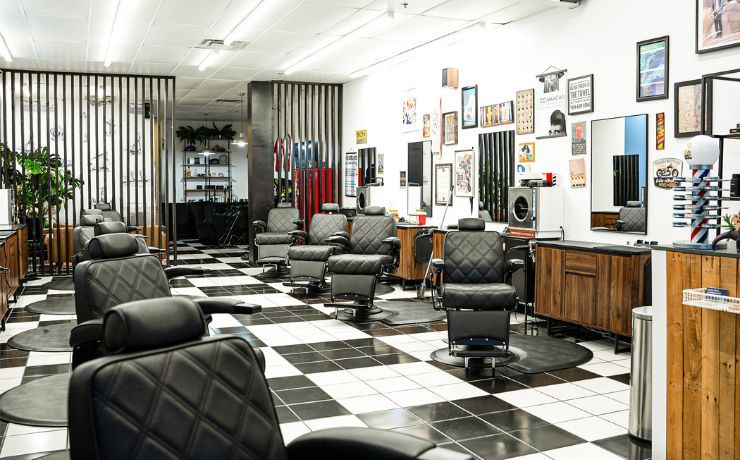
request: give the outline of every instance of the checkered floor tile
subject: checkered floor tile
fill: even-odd
[[[210,326],[214,334],[236,334],[263,350],[267,363],[266,374],[286,443],[307,432],[331,427],[366,426],[412,434],[484,459],[526,458],[531,459],[570,459],[650,458],[650,449],[634,445],[627,435],[630,357],[628,353],[613,354],[611,341],[592,336],[587,338],[560,334],[563,340],[577,341],[595,352],[592,361],[575,368],[539,374],[525,374],[500,366],[494,377],[490,370],[468,372],[431,361],[430,352],[447,346],[445,321],[391,327],[382,323],[357,324],[335,320],[331,309],[322,304],[329,302],[328,294],[308,295],[272,281],[265,283],[256,278],[263,269],[250,267],[241,257],[246,249],[209,247],[195,242],[181,242],[178,246],[178,264],[208,268],[208,274],[171,280],[173,294],[204,296],[232,296],[263,305],[263,312],[253,315],[215,315]],[[13,307],[5,331],[0,332],[0,392],[41,377],[70,371],[71,353],[46,353],[19,351],[7,345],[8,339],[19,332],[54,322],[70,322],[74,317],[31,314],[23,307],[51,295],[71,293],[45,289],[50,277],[29,282]],[[30,454],[67,448],[67,430],[0,423],[0,458],[36,458]],[[377,301],[413,298],[413,291],[403,291],[395,284],[393,292],[379,297]],[[520,331],[519,318],[513,318],[512,331]],[[546,334],[544,326],[537,333]]]

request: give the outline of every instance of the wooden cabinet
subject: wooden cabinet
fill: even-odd
[[[4,250],[6,263],[2,265],[9,269],[7,276],[7,288],[6,297],[13,296],[16,292],[20,285],[20,281],[21,277],[20,272],[20,264],[18,246],[18,233],[16,232],[5,240]]]
[[[1,274],[0,275],[0,318],[2,318],[2,330],[5,330],[5,317],[9,310],[9,280],[11,276],[10,270]],[[0,242],[0,266],[8,268],[8,263],[7,244],[7,240]]]
[[[29,253],[28,230],[28,226],[23,225],[18,231],[18,246],[19,268],[19,276],[21,280],[25,279],[27,275],[29,268]]]
[[[542,316],[595,328],[625,336],[631,336],[631,309],[645,304],[644,282],[645,278],[645,266],[650,257],[649,252],[629,251],[623,254],[606,251],[573,249],[564,247],[554,247],[538,244],[536,252],[536,270],[535,313]]]
[[[407,225],[402,226],[400,224],[397,228],[397,236],[401,242],[399,261],[399,265],[395,275],[401,279],[404,286],[406,281],[415,281],[423,279],[424,277],[428,261],[421,262],[417,262],[414,255],[415,239],[418,232],[423,231],[431,231],[433,227],[429,226]]]

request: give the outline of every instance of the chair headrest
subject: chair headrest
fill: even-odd
[[[625,205],[625,207],[632,208],[637,208],[642,207],[642,203],[639,201],[627,201]]]
[[[102,214],[89,214],[85,215],[82,215],[80,221],[80,226],[92,226],[100,222],[104,221]]]
[[[479,210],[483,210],[487,209],[485,207],[485,203],[481,201],[479,201]]]
[[[97,209],[103,211],[109,211],[113,210],[112,205],[109,203],[99,203],[95,205],[95,209]]]
[[[96,236],[109,234],[116,233],[126,233],[127,227],[123,222],[110,221],[106,222],[100,222],[94,225],[94,235]]]
[[[365,208],[365,215],[371,215],[384,216],[386,212],[385,207],[377,206],[369,206]]]
[[[86,243],[86,253],[93,259],[105,259],[132,256],[138,252],[138,244],[135,237],[126,233],[114,233],[95,236]]]
[[[279,208],[288,208],[293,207],[292,203],[288,202],[279,202],[276,207]]]
[[[338,204],[334,203],[325,203],[321,205],[321,210],[322,212],[333,213],[338,213],[340,209]]]
[[[101,209],[87,208],[81,210],[81,214],[82,216],[89,215],[101,215],[102,217],[102,211]]]
[[[485,223],[483,219],[477,218],[463,218],[458,220],[458,224],[459,230],[464,231],[481,231],[485,230]]]
[[[205,322],[202,312],[193,300],[182,297],[168,297],[130,302],[115,307],[107,312],[104,319],[103,338],[106,349],[114,353],[161,348],[198,339],[205,335]]]

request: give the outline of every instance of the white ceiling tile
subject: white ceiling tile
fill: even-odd
[[[521,3],[521,0],[450,0],[442,4],[425,12],[425,15],[465,20],[481,20],[482,18],[495,12],[509,7],[516,4]]]
[[[395,27],[383,33],[382,38],[388,40],[395,40],[419,42],[425,42],[456,30],[464,26],[466,21],[450,19],[421,16],[416,16],[406,21],[401,25]]]
[[[35,43],[37,54],[40,59],[80,60],[84,61],[86,57],[86,44],[82,42],[76,43],[63,42],[48,40],[36,40]]]
[[[28,34],[22,15],[20,14],[7,13],[3,12],[0,16],[0,32],[5,40],[10,52],[14,59],[23,58],[30,58],[35,59],[32,41]]]
[[[190,47],[195,46],[199,41],[206,30],[206,27],[199,26],[164,23],[155,23],[146,38],[146,44],[152,46]]]
[[[213,76],[213,78],[234,80],[243,81],[248,77],[254,74],[260,69],[256,68],[244,67],[237,67],[229,65],[216,71],[216,72]]]
[[[507,23],[523,19],[529,16],[558,7],[554,3],[527,1],[523,1],[510,7],[502,9],[494,13],[483,18],[485,22]]]
[[[317,37],[317,34],[303,34],[290,32],[274,31],[270,31],[265,33],[256,41],[249,46],[249,50],[262,52],[279,53],[288,53],[303,45]]]
[[[77,42],[82,42],[86,41],[87,23],[86,19],[74,18],[67,18],[33,15],[29,15],[28,20],[34,40],[53,40]]]
[[[291,32],[296,31],[301,31],[305,33],[321,33],[345,19],[354,13],[356,9],[324,5],[302,5],[288,14],[275,24],[274,30]]]
[[[262,68],[271,66],[279,61],[283,55],[276,53],[260,52],[247,49],[240,53],[229,62],[229,65],[233,65],[237,66]]]
[[[23,7],[28,14],[49,16],[64,17],[87,18],[90,4],[89,0],[22,0]],[[105,4],[109,4],[114,8],[116,3],[112,0],[99,0],[95,3]]]
[[[228,4],[229,0],[211,0],[207,1],[199,0],[164,0],[162,6],[156,19],[156,22],[166,23],[183,24],[206,26],[216,19],[226,5]]]
[[[20,6],[17,0],[0,0],[0,12],[5,13],[16,13],[20,14],[21,10]]]
[[[198,90],[220,90],[222,93],[235,87],[240,82],[233,80],[209,79],[202,83],[198,88]]]
[[[184,47],[145,46],[143,46],[138,52],[136,59],[137,62],[147,62],[162,63],[177,64],[185,57],[189,50],[188,48]]]
[[[415,1],[401,0],[390,0],[392,6],[395,13],[416,14],[421,14],[428,10],[448,1],[449,0],[419,0]],[[388,0],[377,0],[365,8],[385,11],[388,9],[389,1]],[[406,2],[406,6],[402,5]]]
[[[176,89],[191,89],[195,88],[202,83],[205,79],[183,78],[177,78],[176,83]]]

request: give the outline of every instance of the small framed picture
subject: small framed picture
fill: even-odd
[[[732,47],[740,46],[740,6],[735,2],[724,0],[694,0],[696,4],[696,13],[695,17],[696,29],[696,53],[704,53]]]
[[[527,143],[519,143],[519,163],[528,163],[535,162],[535,142],[531,142]]]
[[[454,111],[455,112],[448,112],[443,114],[444,132],[444,145],[452,145],[457,144],[458,140],[458,112]]]
[[[475,128],[478,126],[478,88],[476,84],[475,86],[463,87],[461,93],[461,102],[462,124],[462,129]]]
[[[444,206],[448,204],[448,201],[451,201],[452,197],[451,191],[452,191],[453,167],[452,163],[435,164],[435,205],[440,206]]]
[[[661,99],[667,99],[669,91],[669,36],[664,36],[648,40],[638,42],[636,47],[637,57],[637,102]]]
[[[678,138],[683,137],[692,137],[701,134],[702,100],[702,79],[680,82],[676,82],[674,88],[674,137]]]
[[[568,114],[573,115],[594,112],[593,74],[592,74],[570,79],[568,79]]]

